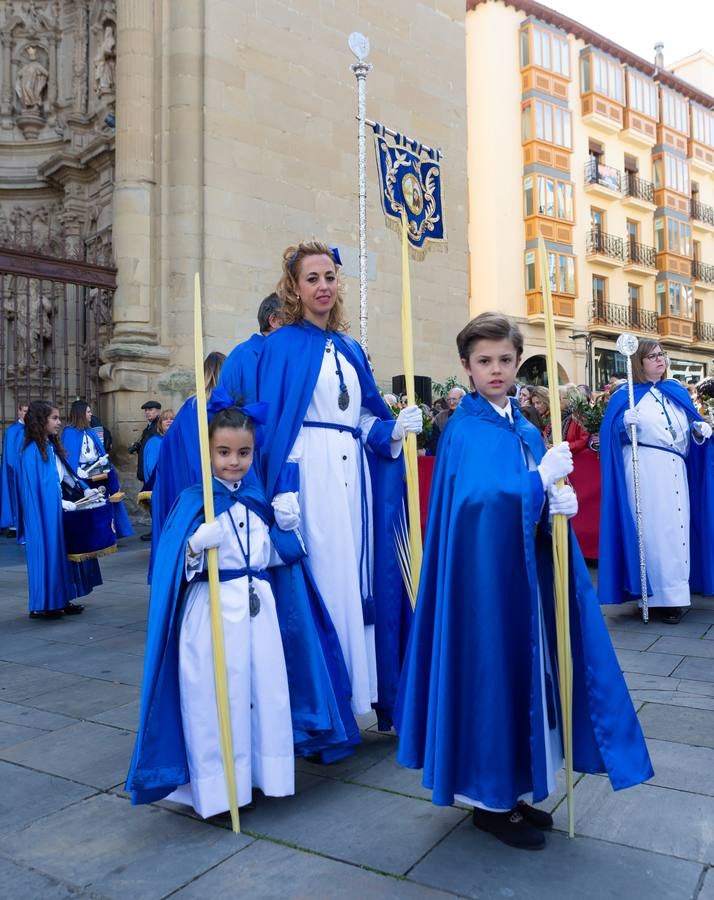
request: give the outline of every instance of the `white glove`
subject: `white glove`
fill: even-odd
[[[76,511],[76,504],[73,502],[68,500],[62,499],[61,504],[62,502],[62,507],[63,511]]]
[[[105,454],[98,459],[98,463],[103,466],[107,465],[107,464],[109,460],[108,454]]]
[[[574,470],[572,455],[568,442],[564,441],[548,450],[542,459],[540,464],[537,469],[540,475],[544,488],[548,488],[556,482],[570,474]]]
[[[88,474],[87,470],[80,466],[79,465],[76,471],[77,476],[82,479],[86,479],[89,477]]]
[[[623,422],[626,428],[630,429],[633,424],[637,428],[639,428],[640,422],[640,414],[637,408],[631,409],[627,408],[625,411],[623,417]]]
[[[285,492],[276,495],[271,504],[273,508],[275,517],[275,521],[279,528],[284,531],[290,531],[300,527],[300,510],[297,492]]]
[[[549,514],[552,516],[558,514],[563,515],[570,519],[578,514],[578,504],[577,497],[573,488],[569,485],[565,485],[559,488],[553,487],[548,488]]]
[[[401,410],[396,420],[392,434],[391,439],[396,441],[401,440],[409,433],[419,434],[422,430],[423,424],[421,409],[415,405],[405,407]]]
[[[83,494],[84,498],[91,496],[100,494],[96,488],[89,488],[89,487],[84,489]]]
[[[208,549],[218,547],[223,539],[224,533],[222,523],[216,518],[212,523],[203,523],[189,539],[189,552],[195,556]]]
[[[711,425],[704,421],[695,421],[692,426],[692,432],[705,440],[711,439],[713,432]]]

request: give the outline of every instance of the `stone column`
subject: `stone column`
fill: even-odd
[[[112,340],[102,353],[103,365],[100,371],[104,394],[111,394],[109,416],[119,427],[123,442],[131,437],[133,423],[138,417],[138,408],[148,395],[155,393],[158,374],[168,361],[170,352],[160,344],[154,300],[156,285],[155,211],[157,187],[154,156],[156,96],[154,63],[156,0],[123,0],[117,7],[116,171],[113,204],[113,236],[118,286],[114,299]],[[133,398],[128,392],[140,392]]]
[[[13,92],[11,59],[12,43],[12,39],[9,33],[5,32],[0,35],[0,39],[2,46],[2,88],[0,100],[0,114],[9,121],[2,123],[7,124],[11,121]]]

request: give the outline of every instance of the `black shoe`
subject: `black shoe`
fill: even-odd
[[[551,830],[554,824],[552,815],[544,811],[529,805],[522,801],[518,801],[516,811],[520,812],[524,819],[536,828],[543,830]]]
[[[57,610],[41,611],[31,611],[28,616],[32,619],[38,619],[47,620],[58,619],[62,617],[64,610],[62,609],[55,609]]]
[[[684,607],[670,607],[668,608],[663,608],[661,618],[663,623],[670,624],[678,624],[682,619],[684,612]]]
[[[542,832],[526,821],[525,817],[516,809],[509,812],[500,813],[474,808],[473,813],[473,823],[476,828],[491,834],[499,840],[508,845],[519,849],[530,850],[539,850],[545,848],[545,837]]]
[[[63,608],[62,612],[66,615],[77,615],[83,612],[85,607],[81,604],[77,604],[69,603]]]
[[[140,540],[144,542],[151,542],[152,540],[152,533],[148,532],[140,536]]]

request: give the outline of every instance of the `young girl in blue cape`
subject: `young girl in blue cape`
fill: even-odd
[[[80,478],[92,481],[87,470],[98,463],[107,474],[107,495],[110,497],[120,492],[120,486],[115,468],[110,462],[102,442],[95,430],[91,427],[92,409],[85,401],[77,400],[71,404],[68,422],[62,433],[62,444],[66,452],[67,462]],[[134,534],[123,500],[118,500],[111,505],[116,535],[119,539]]]
[[[473,825],[518,848],[539,849],[545,845],[543,830],[553,827],[551,816],[531,806],[554,792],[556,773],[563,761],[549,514],[576,515],[578,502],[571,487],[553,487],[572,470],[572,457],[566,441],[545,452],[542,437],[507,397],[520,363],[524,340],[516,325],[503,316],[486,312],[470,322],[457,337],[458,353],[476,391],[462,399],[440,441],[430,499],[419,591],[395,716],[399,737],[398,760],[404,766],[423,769],[423,785],[433,791],[433,803],[447,806],[457,800],[473,806]],[[571,531],[570,578],[570,613],[573,665],[573,732],[575,769],[584,772],[606,772],[615,790],[637,784],[653,775],[643,736],[582,557]]]
[[[62,425],[58,409],[48,402],[34,400],[29,406],[25,419],[24,445],[19,457],[18,474],[19,513],[18,542],[25,542],[29,589],[30,618],[49,619],[81,613],[85,607],[71,602],[75,598],[87,595],[102,582],[98,561],[93,559],[78,563],[68,561],[63,531],[63,509],[72,509],[75,504],[62,498],[62,484],[66,483],[81,494],[88,489],[67,464],[64,451],[58,437]]]
[[[2,451],[2,458],[0,466],[0,531],[8,529],[17,529],[17,513],[18,509],[17,486],[17,468],[20,453],[24,443],[24,420],[28,407],[28,403],[19,403],[18,408],[18,419],[6,428],[3,436]]]
[[[711,548],[714,523],[714,449],[711,426],[700,417],[686,389],[673,379],[667,379],[667,357],[656,340],[641,340],[632,358],[632,366],[636,407],[629,410],[627,387],[620,387],[609,401],[601,429],[602,494],[598,591],[601,604],[612,604],[641,599],[639,553],[635,520],[634,478],[632,461],[631,428],[635,424],[638,436],[641,503],[650,608],[660,614],[665,623],[677,624],[690,604],[690,592],[714,593],[714,555]]]
[[[234,761],[239,805],[250,804],[253,786],[270,796],[285,796],[294,793],[293,735],[286,669],[273,592],[266,569],[301,551],[299,536],[273,528],[271,512],[255,479],[250,477],[256,434],[254,421],[264,418],[260,403],[240,409],[230,405],[218,409],[213,394],[209,430],[216,520],[204,523],[202,487],[196,485],[183,490],[165,523],[158,549],[152,585],[139,732],[126,785],[134,803],[150,802],[164,797],[193,806],[204,819],[229,809],[221,753],[215,694],[206,557],[207,549],[217,547]]]

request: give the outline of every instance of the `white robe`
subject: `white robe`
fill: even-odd
[[[690,564],[689,543],[690,512],[688,481],[685,461],[679,455],[639,445],[640,488],[645,557],[648,577],[653,593],[648,602],[651,607],[685,607],[691,604],[689,585]],[[654,386],[636,405],[641,418],[637,433],[639,443],[665,448],[672,448],[686,457],[689,450],[689,424],[686,414]],[[629,443],[622,446],[630,509],[635,517],[634,482],[631,447]],[[667,429],[667,414],[675,433],[674,438]]]
[[[254,618],[249,617],[248,576],[220,583],[228,688],[235,771],[239,806],[250,802],[253,785],[272,797],[294,794],[294,752],[287,675],[273,593],[269,581],[253,578],[253,585],[260,599],[260,610]],[[194,582],[188,587],[179,640],[179,678],[182,720],[191,782],[178,788],[167,799],[191,805],[204,819],[229,809],[223,769],[215,694],[208,582]],[[268,528],[255,512],[247,516],[246,507],[239,501],[219,516],[225,536],[218,550],[219,569],[244,569],[246,562],[228,518],[231,513],[246,550],[246,521],[250,526],[250,567],[259,570],[281,562],[269,539]],[[187,553],[187,578],[191,578],[203,568],[203,554],[193,558]]]
[[[362,547],[362,519],[361,470],[363,461],[367,503],[369,568],[365,558],[362,562],[362,586],[367,590],[372,578],[373,544],[371,484],[367,459],[362,460],[362,445],[376,419],[361,406],[361,392],[357,372],[341,353],[340,364],[350,399],[349,407],[343,411],[337,406],[340,387],[332,341],[327,341],[322,365],[305,420],[335,423],[361,429],[363,440],[356,440],[351,433],[319,428],[301,428],[288,460],[298,463],[300,476],[299,502],[301,513],[301,529],[308,555],[309,566],[337,632],[352,687],[352,709],[355,714],[366,714],[377,699],[377,676],[374,625],[364,625],[360,584],[360,562]],[[392,442],[392,452],[395,457],[401,451],[401,442]]]

